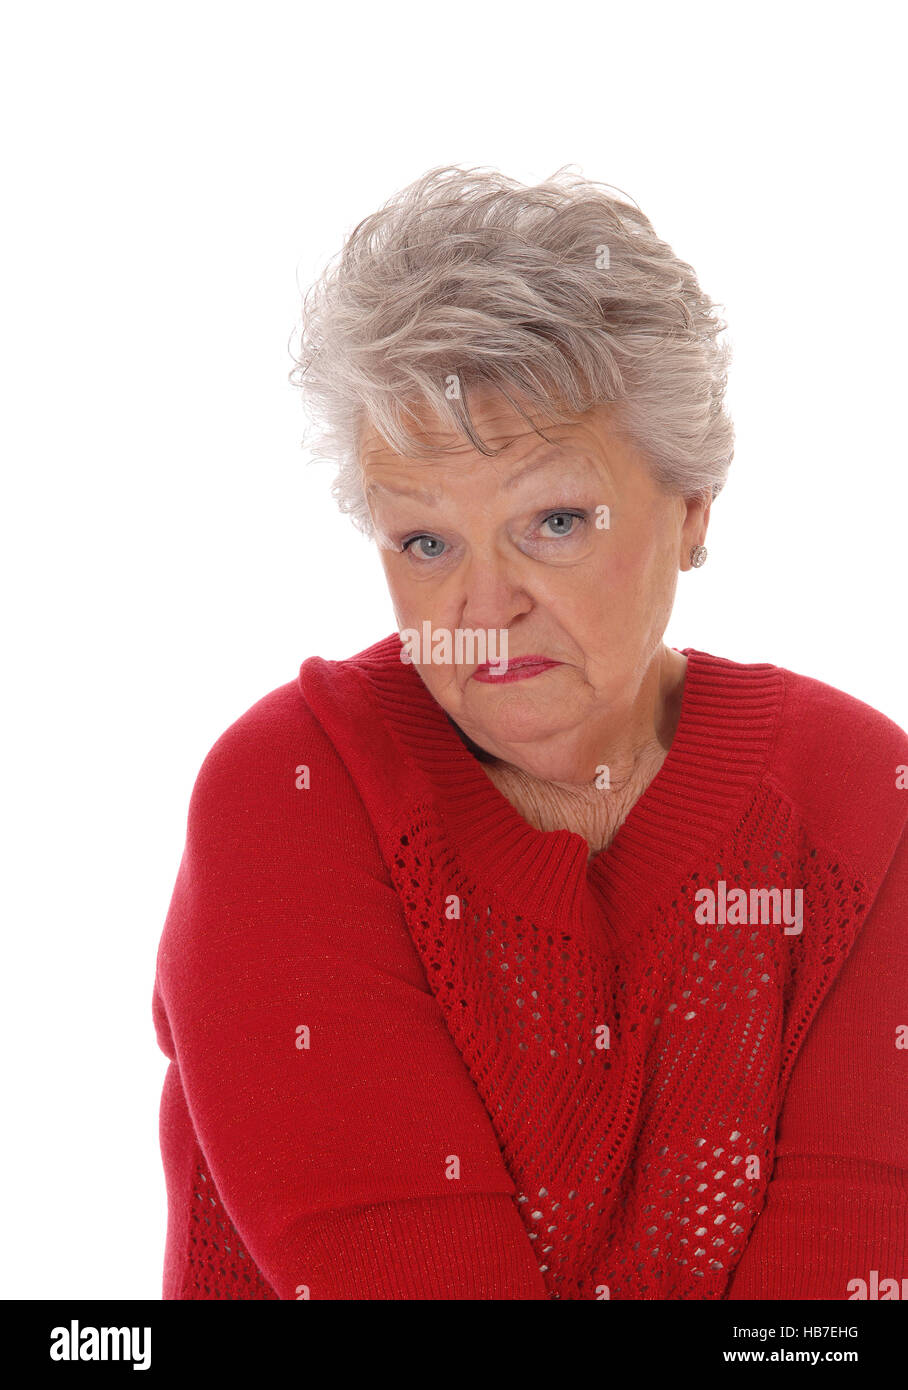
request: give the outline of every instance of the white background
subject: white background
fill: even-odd
[[[4,952],[4,1297],[159,1298],[166,1211],[156,1114],[166,1062],[156,1048],[150,1006],[156,949],[179,862],[190,789],[205,752],[229,724],[313,654],[341,659],[395,627],[376,554],[331,501],[325,465],[306,466],[303,410],[287,375],[300,295],[360,218],[435,164],[490,165],[530,182],[566,164],[630,193],[722,307],[735,353],[729,395],[738,443],[729,483],[713,509],[707,566],[683,576],[667,641],[743,661],[771,661],[833,684],[908,725],[903,612],[906,526],[904,112],[896,4],[542,4],[373,5],[100,3],[9,5],[0,32],[4,533],[7,918]]]

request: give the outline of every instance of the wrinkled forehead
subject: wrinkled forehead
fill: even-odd
[[[578,485],[601,482],[603,465],[578,449],[553,448],[546,444],[541,450],[534,450],[529,458],[491,459],[481,456],[468,463],[448,459],[445,464],[428,460],[417,463],[408,463],[398,457],[383,465],[373,461],[372,467],[364,466],[364,491],[370,502],[398,496],[410,497],[428,505],[438,505],[445,493],[445,484],[455,469],[460,476],[466,470],[465,482],[475,483],[478,469],[480,478],[487,476],[497,492],[519,496],[521,487],[535,478],[543,482],[550,480]]]
[[[544,485],[550,480],[581,485],[591,482],[616,481],[632,460],[623,458],[628,448],[607,409],[598,407],[572,419],[546,420],[542,429],[522,419],[517,413],[491,402],[474,416],[481,440],[490,452],[483,452],[439,420],[419,431],[419,444],[427,449],[424,456],[399,453],[370,421],[362,428],[359,458],[365,495],[370,503],[401,495],[435,506],[452,479],[519,495],[535,479]]]

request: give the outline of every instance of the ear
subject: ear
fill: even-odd
[[[712,500],[712,493],[710,489],[706,489],[686,499],[686,510],[682,528],[680,554],[679,558],[681,571],[685,571],[691,568],[689,558],[691,549],[695,546],[704,544],[709,523]]]

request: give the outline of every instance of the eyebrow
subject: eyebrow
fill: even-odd
[[[375,481],[366,486],[366,495],[370,496],[378,492],[383,492],[403,496],[413,497],[429,505],[436,505],[439,499],[440,489],[403,488]]]
[[[436,505],[440,496],[440,489],[406,488],[398,487],[376,481],[369,484],[366,490],[367,495],[380,491],[415,498],[430,506]],[[503,491],[511,490],[525,477],[559,460],[562,451],[555,452],[550,449],[506,480],[501,486]],[[581,463],[586,471],[591,468],[586,455],[573,453],[563,461],[567,464]]]

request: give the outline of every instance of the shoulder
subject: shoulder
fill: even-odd
[[[233,721],[214,741],[201,763],[193,793],[208,799],[234,799],[256,794],[266,789],[273,793],[296,765],[303,753],[317,749],[321,757],[330,752],[330,742],[294,680],[267,693]]]
[[[908,763],[908,735],[891,718],[857,698],[820,680],[778,667],[783,681],[784,697],[775,751],[777,774],[797,783],[802,790],[812,787],[816,793],[832,797],[860,798],[885,808],[904,823],[908,810],[908,796],[899,793],[899,767]]]
[[[822,681],[784,667],[775,667],[781,683],[782,700],[769,768],[769,776],[795,805],[810,832],[872,878],[881,878],[908,823],[908,791],[903,773],[908,766],[908,734],[890,718],[855,696]]]
[[[346,731],[352,731],[361,716],[368,686],[363,678],[374,670],[394,667],[394,653],[399,652],[400,642],[393,634],[345,660],[329,660],[313,654],[302,662],[297,677],[266,693],[227,727],[211,745],[198,775],[205,787],[227,791],[233,786],[258,780],[264,774],[284,773],[297,754],[310,750],[325,763],[342,763]]]
[[[812,677],[779,667],[785,690],[785,709],[788,726],[797,726],[810,751],[838,748],[843,758],[854,755],[858,751],[895,759],[908,755],[908,734],[888,716],[852,695]]]
[[[308,844],[326,844],[334,834],[336,851],[355,834],[361,843],[386,830],[396,808],[413,788],[380,714],[377,686],[396,694],[401,680],[400,640],[394,633],[351,657],[333,661],[314,655],[303,661],[296,678],[270,691],[230,724],[212,744],[199,770],[190,802],[189,829],[218,826],[228,813],[254,839],[268,834],[280,843],[287,835],[304,836]]]
[[[270,854],[305,843],[311,846],[358,830],[369,836],[371,828],[344,757],[342,739],[339,747],[302,690],[298,678],[269,691],[228,725],[211,744],[199,767],[192,786],[186,829],[191,842],[245,857],[266,846]],[[311,658],[328,668],[338,664]]]
[[[908,734],[888,716],[852,695],[820,680],[769,662],[743,663],[694,649],[687,648],[711,674],[722,673],[731,692],[750,686],[758,686],[769,691],[770,686],[778,687],[782,712],[781,731],[797,727],[807,755],[821,751],[844,740],[847,749],[858,745],[894,755],[908,753]]]
[[[740,752],[752,754],[753,730],[761,716],[760,728],[770,730],[766,746],[765,780],[784,796],[793,807],[808,838],[879,884],[908,822],[908,735],[891,718],[854,696],[819,679],[768,662],[747,664],[697,651],[701,667],[711,680],[710,699],[724,710],[727,724],[734,710],[740,714],[735,742]]]

